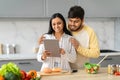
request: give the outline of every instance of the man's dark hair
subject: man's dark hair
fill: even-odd
[[[85,15],[84,9],[80,6],[72,6],[69,10],[68,14],[68,18],[80,18],[82,21],[84,18],[84,13]]]

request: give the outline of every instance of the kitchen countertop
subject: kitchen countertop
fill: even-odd
[[[88,74],[84,69],[80,70],[79,71],[75,73],[67,74],[66,75],[64,74],[60,75],[56,75],[52,76],[54,75],[50,76],[42,76],[41,80],[120,80],[120,76],[118,76],[107,74],[107,68],[100,68],[99,72],[96,74]]]
[[[11,54],[7,55],[5,54],[0,55],[0,60],[15,60],[28,59],[36,59],[37,54],[33,53],[29,54]]]
[[[110,52],[106,53],[100,53],[100,56],[106,56],[104,55],[115,56],[120,55],[120,52]]]
[[[33,53],[29,53],[31,54],[8,54],[10,55],[2,54],[0,56],[0,60],[14,60],[27,59],[36,59],[37,58],[37,54]],[[104,55],[115,56],[120,55],[120,52],[111,52],[107,53],[101,53],[100,56],[106,56]]]

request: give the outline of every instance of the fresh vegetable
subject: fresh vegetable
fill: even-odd
[[[0,75],[4,76],[6,79],[4,80],[8,80],[8,76],[9,78],[9,80],[17,80],[21,80],[21,77],[19,76],[21,76],[19,67],[15,64],[11,62],[10,62],[6,64],[3,64],[0,69]],[[12,77],[12,79],[10,75],[14,75]],[[14,77],[15,79],[13,79]],[[16,79],[16,78],[17,78],[18,79]]]
[[[31,80],[40,80],[41,78],[42,77],[38,77],[30,79]]]
[[[4,76],[5,80],[20,80],[19,77],[20,76],[18,76],[12,72],[6,72],[6,74]]]
[[[28,74],[27,74],[25,79],[23,80],[30,80],[31,78],[32,77]]]
[[[5,80],[4,77],[0,75],[0,80]]]
[[[90,63],[85,63],[84,65],[87,72],[88,73],[92,73],[93,74],[97,73],[99,69],[99,65]]]
[[[35,70],[30,70],[28,73],[29,76],[30,74],[31,78],[33,78],[37,77],[37,71]]]
[[[27,74],[24,70],[20,70],[20,68],[14,63],[10,62],[6,64],[3,64],[0,69],[0,80],[40,80],[40,77],[37,76],[37,71],[35,70],[30,70]]]
[[[24,70],[20,70],[21,75],[21,79],[24,80],[26,78],[27,74]]]

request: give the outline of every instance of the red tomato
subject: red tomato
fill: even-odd
[[[27,74],[26,78],[23,80],[30,80],[31,78],[31,76]]]
[[[27,74],[24,70],[20,70],[22,80],[24,80],[25,79]]]
[[[91,74],[94,70],[92,67],[90,70]]]
[[[31,79],[26,77],[24,80],[29,80]]]
[[[115,75],[118,76],[119,75],[120,77],[120,73],[119,72],[115,72]]]

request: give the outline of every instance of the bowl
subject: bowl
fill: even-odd
[[[87,63],[84,64],[86,72],[90,74],[94,74],[98,73],[99,69],[100,66],[96,64],[87,62]]]

